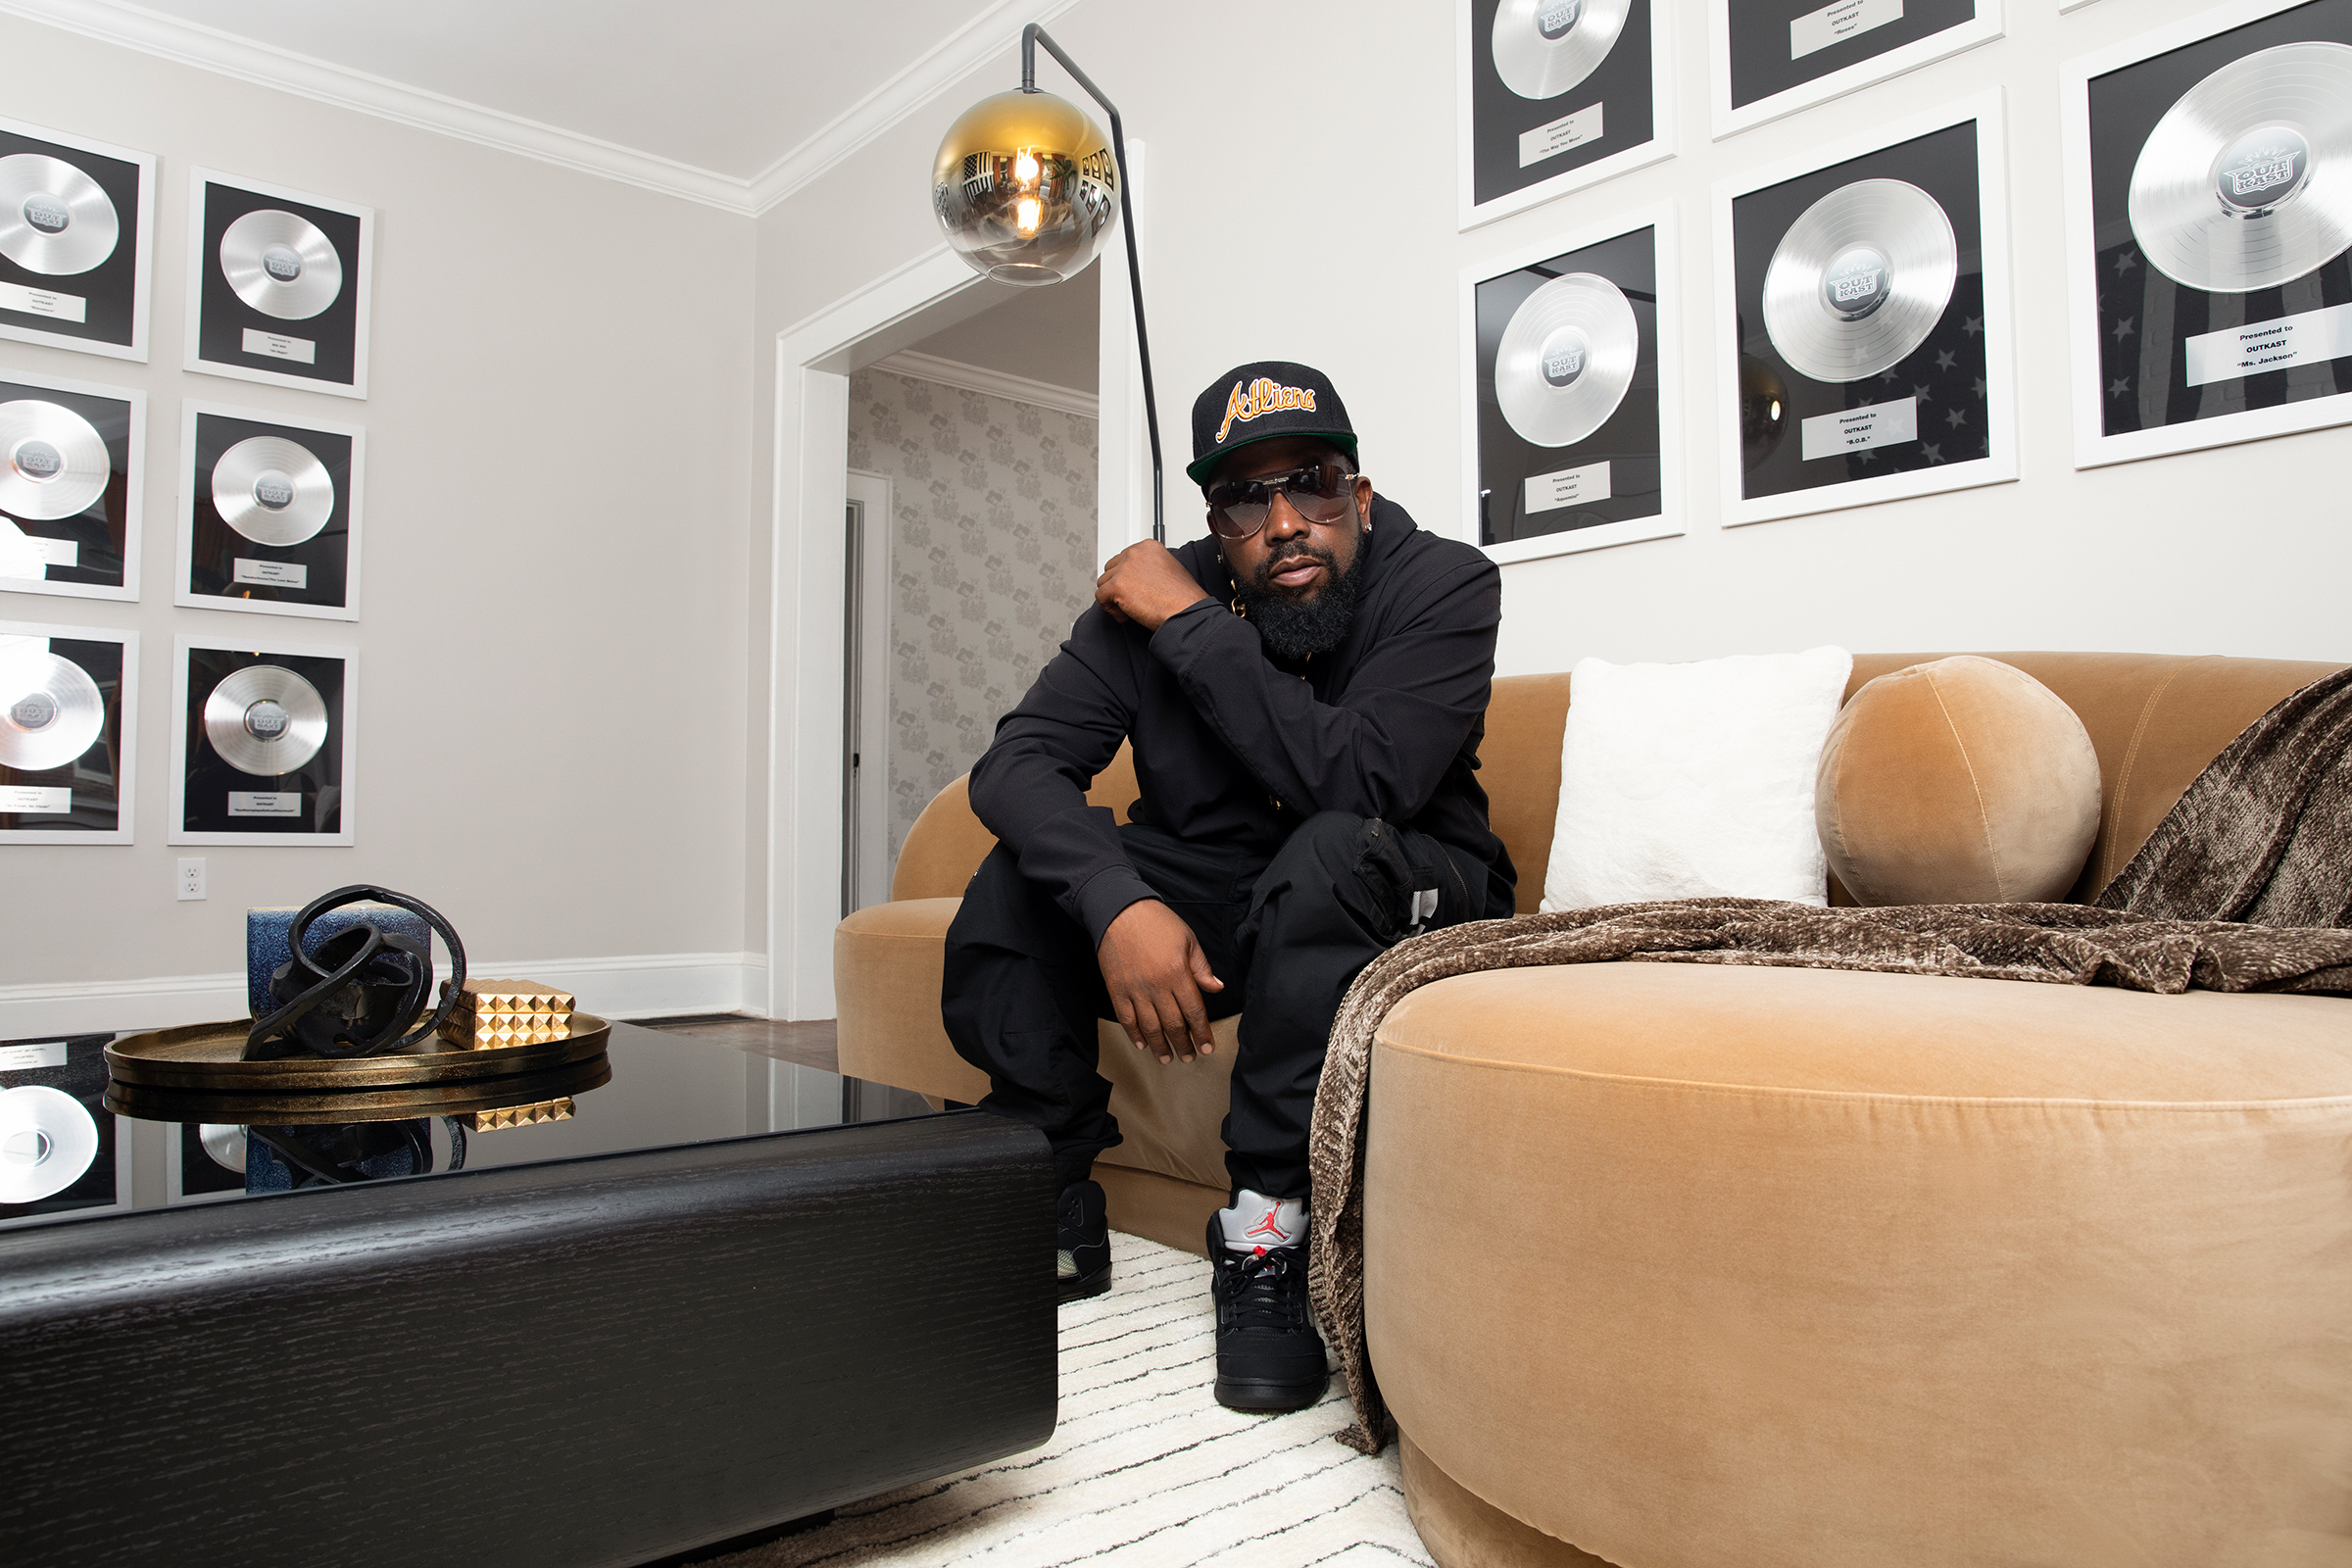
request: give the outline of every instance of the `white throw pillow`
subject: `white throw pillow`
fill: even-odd
[[[1541,909],[1552,911],[1638,901],[1732,896],[1826,904],[1826,861],[1815,819],[1815,780],[1823,745],[1840,707],[1853,661],[1843,648],[1824,647],[1796,655],[1740,656],[1690,663],[1619,665],[1589,657],[1574,667],[1563,748],[1560,797]]]

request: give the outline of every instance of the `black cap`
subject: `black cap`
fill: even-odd
[[[1241,447],[1277,436],[1307,434],[1328,440],[1354,462],[1358,445],[1345,407],[1328,378],[1315,368],[1290,362],[1258,362],[1238,367],[1211,384],[1195,402],[1193,414],[1193,460],[1185,471],[1196,484],[1205,484],[1208,473],[1223,457]]]

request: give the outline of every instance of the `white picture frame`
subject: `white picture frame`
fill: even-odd
[[[1730,527],[2012,481],[2019,477],[2011,266],[2002,88],[1995,88],[1716,183],[1712,193],[1718,336],[1714,351],[1722,525]],[[1742,480],[1734,199],[1971,121],[1975,121],[1984,302],[1987,453],[1983,459],[1753,498],[1742,495]]]
[[[0,116],[0,132],[136,166],[138,172],[133,232],[130,338],[127,343],[116,343],[79,334],[50,330],[0,318],[0,338],[36,344],[139,363],[148,363],[153,269],[154,193],[157,174],[156,155]],[[70,286],[54,291],[74,298]]]
[[[1730,14],[1738,0],[1708,0],[1709,103],[1713,140],[1720,140],[1949,57],[2003,36],[2005,30],[2004,0],[1976,0],[1976,15],[1972,21],[1865,59],[1780,92],[1735,108],[1733,101]]]
[[[359,620],[362,574],[366,432],[364,426],[228,405],[183,399],[179,448],[175,472],[176,550],[173,582],[175,605],[185,608],[352,622]],[[339,498],[345,510],[348,544],[343,606],[310,605],[279,601],[247,600],[199,593],[193,588],[195,512],[203,477],[196,472],[198,424],[200,416],[238,419],[277,426],[290,431],[324,434],[350,440],[351,448],[347,493]]]
[[[1474,34],[1473,0],[1455,0],[1457,230],[1466,231],[1530,209],[1569,193],[1669,159],[1675,152],[1676,104],[1674,72],[1673,0],[1650,0],[1651,53],[1650,63],[1651,139],[1482,203],[1477,200],[1475,183],[1473,64],[1479,43]]]
[[[2310,0],[2234,0],[2064,63],[2059,72],[2061,153],[2064,194],[2064,238],[2072,367],[2073,466],[2082,469],[2297,433],[2352,422],[2352,392],[2116,434],[2106,434],[2090,142],[2089,83],[2113,72],[2306,4]]]
[[[139,633],[133,630],[0,620],[0,647],[17,638],[59,639],[121,644],[122,674],[117,704],[117,724],[120,747],[115,784],[117,827],[109,831],[70,832],[18,828],[0,829],[0,845],[36,845],[66,847],[87,845],[129,845],[135,843],[136,786],[136,759],[138,732]]]
[[[372,267],[376,209],[202,167],[190,172],[184,368],[194,372],[362,400],[368,396]],[[358,220],[357,260],[345,277],[355,305],[352,344],[352,374],[348,381],[268,369],[261,365],[208,358],[202,341],[206,325],[206,290],[218,270],[205,240],[209,224],[207,185],[218,185],[230,191],[321,210]],[[277,334],[252,330],[245,337],[279,337],[292,344],[317,343],[293,333]],[[227,293],[224,277],[218,286]]]
[[[1464,487],[1460,509],[1460,536],[1500,565],[1680,536],[1690,529],[1685,460],[1684,352],[1677,205],[1669,200],[1499,251],[1460,270],[1456,287],[1462,397],[1460,434]],[[1661,505],[1659,514],[1489,545],[1480,538],[1481,461],[1477,394],[1479,373],[1476,291],[1480,284],[1548,259],[1590,247],[1645,228],[1654,229]]]
[[[183,635],[175,638],[172,668],[172,789],[166,843],[175,845],[270,848],[282,846],[349,847],[356,843],[360,669],[358,648],[231,637]],[[338,747],[338,829],[334,832],[233,832],[190,829],[185,826],[191,740],[188,721],[190,654],[200,650],[341,661],[342,688],[340,721],[326,743]]]
[[[143,389],[115,386],[0,368],[0,382],[127,404],[128,419],[124,459],[123,581],[119,585],[87,584],[36,579],[0,577],[0,594],[22,594],[135,603],[140,598],[146,462],[147,394]],[[10,602],[0,597],[0,607]]]

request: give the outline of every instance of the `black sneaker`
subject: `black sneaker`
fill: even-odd
[[[1056,1251],[1056,1300],[1064,1301],[1101,1295],[1111,1287],[1111,1261],[1107,1228],[1105,1195],[1100,1185],[1088,1179],[1063,1189],[1057,1203]]]
[[[1217,1312],[1215,1398],[1230,1409],[1268,1412],[1294,1411],[1316,1403],[1328,1388],[1325,1345],[1309,1318],[1305,1246],[1293,1245],[1243,1252],[1228,1248],[1219,1219],[1210,1217],[1206,1242],[1213,1267],[1212,1291]]]

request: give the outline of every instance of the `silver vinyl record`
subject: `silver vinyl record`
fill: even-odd
[[[2250,53],[2204,77],[2172,105],[2149,135],[2133,167],[2127,212],[2133,235],[2152,266],[2178,283],[2208,292],[2240,293],[2279,285],[2306,275],[2352,247],[2352,47],[2331,42],[2300,42]]]
[[[1523,300],[1506,326],[1497,349],[1494,376],[1498,406],[1510,427],[1526,441],[1544,447],[1568,446],[1592,434],[1614,414],[1631,384],[1639,351],[1639,328],[1632,306],[1615,284],[1597,274],[1578,272],[1555,277]]]
[[[30,772],[62,767],[83,756],[101,736],[105,719],[104,700],[98,685],[82,667],[28,641],[0,649],[0,765]]]
[[[220,260],[224,275],[235,295],[257,311],[279,319],[298,320],[315,317],[332,305],[342,290],[343,264],[332,242],[318,227],[295,214],[273,208],[246,213],[228,224],[220,244]]]
[[[75,274],[95,269],[112,255],[120,239],[120,221],[112,201],[89,174],[63,160],[36,154],[15,154],[0,158],[0,255],[28,270],[53,277]]]
[[[75,1184],[98,1157],[100,1139],[97,1125],[89,1110],[70,1095],[47,1085],[25,1085],[0,1091],[0,1203],[25,1203],[53,1197]]]
[[[1956,282],[1958,252],[1951,221],[1934,198],[1917,186],[1895,179],[1869,179],[1840,186],[1811,205],[1785,232],[1767,269],[1762,291],[1763,323],[1774,346],[1793,368],[1820,381],[1848,383],[1896,365],[1926,341],[1939,320]]]
[[[213,467],[211,495],[217,510],[232,529],[255,544],[281,547],[299,544],[315,536],[330,517],[335,500],[334,484],[326,468],[311,451],[295,441],[275,436],[257,436],[238,442],[221,455]]]
[[[318,753],[326,740],[328,720],[325,704],[317,689],[295,671],[271,664],[258,664],[239,669],[219,682],[205,702],[204,731],[217,753],[234,768],[254,776],[274,777],[299,769]]]
[[[103,436],[86,419],[63,406],[36,399],[21,399],[0,403],[0,511],[25,519],[54,520],[77,515],[103,497],[111,472],[111,462]]]
[[[200,1146],[207,1156],[223,1169],[240,1174],[247,1170],[248,1130],[244,1124],[201,1124],[199,1131]]]
[[[1495,69],[1505,86],[1520,97],[1538,100],[1561,96],[1584,80],[1608,56],[1627,20],[1628,0],[1501,0],[1492,30],[1491,49]]]

